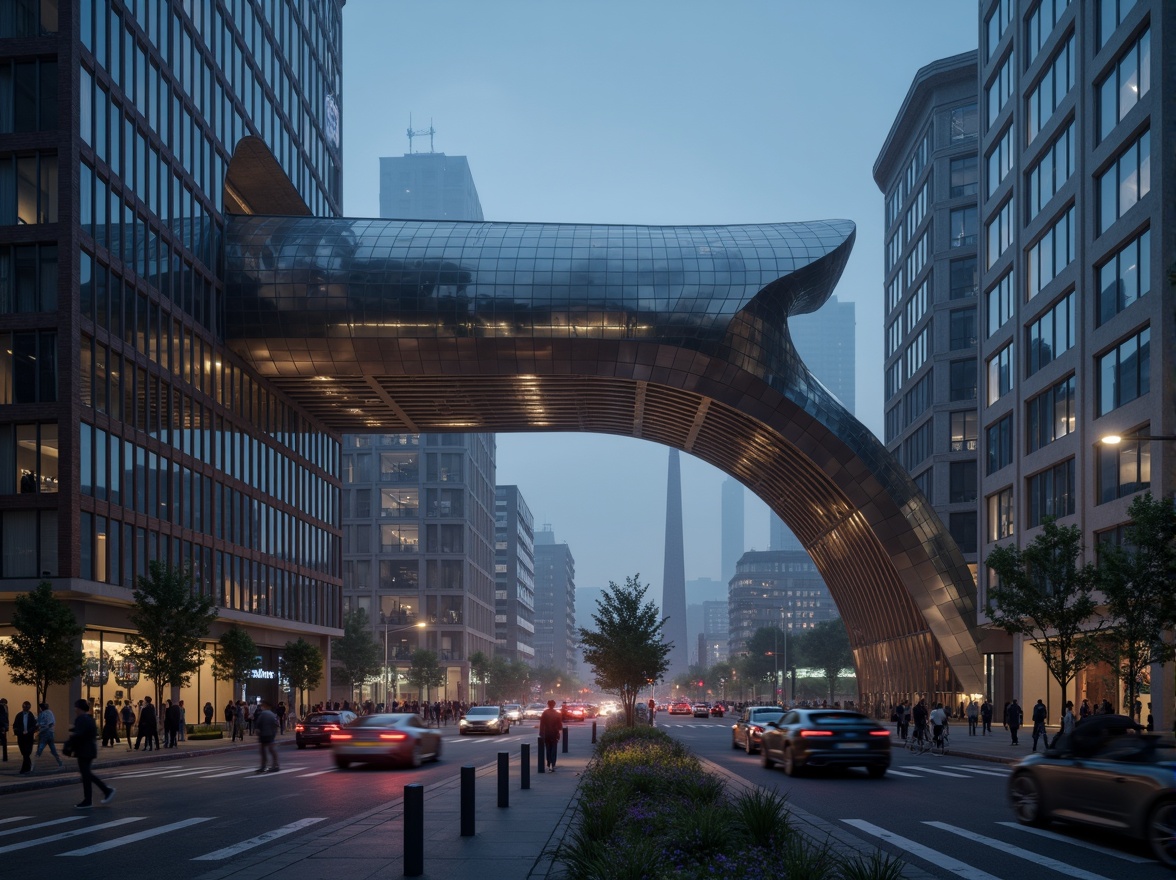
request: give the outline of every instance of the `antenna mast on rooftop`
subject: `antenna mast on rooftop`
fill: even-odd
[[[412,126],[412,118],[410,113],[410,120],[407,135],[409,143],[409,154],[413,153],[412,141],[414,137],[428,135],[430,147],[428,153],[434,153],[433,142],[433,138],[435,131],[432,124],[432,120],[430,120],[430,126],[428,129],[414,130]]]

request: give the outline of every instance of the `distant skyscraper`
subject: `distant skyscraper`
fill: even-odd
[[[730,587],[728,648],[730,657],[746,653],[748,641],[759,628],[778,627],[789,632],[799,632],[838,616],[822,577],[805,551],[748,551],[741,559]]]
[[[723,481],[721,492],[721,565],[720,580],[725,586],[735,572],[736,566],[745,549],[744,488],[740,482],[731,476]]]
[[[397,157],[381,157],[380,162],[380,217],[391,219],[442,220],[461,220],[480,221],[484,219],[478,195],[466,156],[447,156],[443,153],[412,153]]]
[[[576,595],[574,560],[567,543],[556,543],[554,532],[549,525],[535,533],[535,664],[542,666],[554,666],[571,675],[577,670]]]
[[[680,459],[678,450],[672,448],[669,453],[662,602],[662,615],[668,619],[663,630],[663,639],[674,644],[668,657],[669,667],[667,673],[667,679],[687,670],[689,662],[686,610],[684,549]]]
[[[855,413],[856,384],[855,377],[856,362],[855,353],[855,304],[851,302],[839,302],[834,294],[822,307],[811,313],[793,316],[789,320],[789,328],[795,347],[812,374],[835,395],[848,411]]]
[[[799,540],[775,513],[769,511],[770,524],[769,539],[769,550],[804,550]]]
[[[708,667],[725,659],[728,655],[729,613],[729,601],[706,601],[702,603],[703,613],[703,635],[706,645],[706,654],[700,656],[699,663]]]
[[[498,656],[508,660],[534,661],[534,529],[532,515],[518,487],[511,485],[500,485],[495,487],[495,633]]]

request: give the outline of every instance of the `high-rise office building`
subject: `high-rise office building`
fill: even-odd
[[[495,624],[496,655],[505,659],[532,662],[535,656],[534,641],[535,592],[534,573],[534,526],[532,514],[517,486],[501,484],[495,488]]]
[[[662,597],[661,612],[666,621],[662,631],[663,640],[671,643],[672,647],[667,657],[667,681],[686,671],[689,665],[690,648],[686,615],[686,602],[683,521],[680,462],[679,450],[673,448],[669,451]]]
[[[978,432],[976,405],[978,316],[977,312],[978,168],[976,51],[930,63],[918,71],[875,164],[874,178],[885,197],[885,440],[944,521],[974,572],[977,555]]]
[[[701,635],[705,644],[705,653],[700,653],[699,664],[708,667],[722,661],[728,656],[729,624],[728,601],[703,601],[702,606],[703,627]]]
[[[720,582],[726,585],[734,574],[737,563],[745,551],[745,490],[743,485],[733,477],[726,477],[721,488],[720,556],[722,569],[720,573]]]
[[[432,694],[438,699],[468,699],[469,657],[478,651],[492,657],[495,644],[494,506],[495,438],[493,434],[416,434],[376,435],[346,435],[342,465],[344,486],[342,509],[345,611],[363,607],[385,649],[390,666],[402,670],[417,648],[433,651],[446,672],[446,682]],[[382,698],[418,696],[401,684]],[[392,671],[384,679],[393,681]]]
[[[576,626],[576,596],[574,559],[567,543],[558,543],[549,525],[534,534],[535,566],[535,664],[543,666],[554,666],[572,675],[576,673],[579,662],[577,646],[579,642]]]
[[[849,412],[854,413],[856,404],[856,306],[854,302],[840,300],[833,294],[825,304],[811,313],[795,315],[789,319],[789,332],[798,353],[810,371],[828,390],[832,392]]]
[[[338,214],[342,205],[339,123],[342,1],[284,5],[272,19],[253,3],[43,1],[0,4],[0,376],[0,480],[0,609],[11,609],[12,598],[47,580],[85,626],[86,691],[98,701],[150,685],[123,658],[133,586],[152,561],[190,569],[197,588],[213,600],[219,613],[209,644],[231,623],[246,627],[259,646],[259,663],[248,694],[278,699],[278,656],[284,643],[302,636],[329,652],[328,637],[340,624],[338,440],[246,364],[224,341],[220,247],[228,213]],[[189,706],[226,701],[233,688],[212,678],[208,662],[179,693]],[[58,714],[83,692],[80,678],[53,697]]]
[[[803,551],[748,551],[740,559],[735,576],[731,580],[729,602],[728,656],[739,656],[747,653],[747,643],[757,629],[775,627],[788,632],[800,632],[824,621],[838,618],[827,587],[808,554]]]
[[[483,221],[481,204],[466,157],[431,153],[408,153],[398,157],[384,157],[380,159],[380,217],[392,219]]]

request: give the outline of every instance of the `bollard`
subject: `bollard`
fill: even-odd
[[[472,765],[463,765],[461,769],[460,802],[460,836],[465,837],[471,837],[475,835],[475,778],[476,768]]]
[[[546,760],[545,745],[543,738],[538,736],[537,755],[537,769],[539,774],[545,774],[545,762]]]
[[[529,790],[530,786],[530,772],[529,755],[530,746],[527,742],[520,745],[521,751],[520,769],[521,785],[521,790]]]
[[[562,753],[567,754],[568,752],[569,731],[567,727],[562,728]]]
[[[509,752],[498,752],[498,807],[503,808],[509,807]]]
[[[423,862],[424,837],[423,796],[423,785],[418,783],[405,785],[403,802],[404,814],[404,877],[418,877],[424,873]]]
[[[597,742],[597,722],[593,720],[592,725],[591,743],[594,744]]]

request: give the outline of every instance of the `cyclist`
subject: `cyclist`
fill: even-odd
[[[928,718],[928,711],[925,698],[921,698],[912,709],[912,718],[915,726],[914,737],[917,741],[922,741],[926,740],[926,730]]]
[[[934,709],[930,711],[929,719],[932,725],[933,743],[936,747],[943,747],[943,737],[947,724],[947,714],[943,707],[943,703],[937,703]]]

